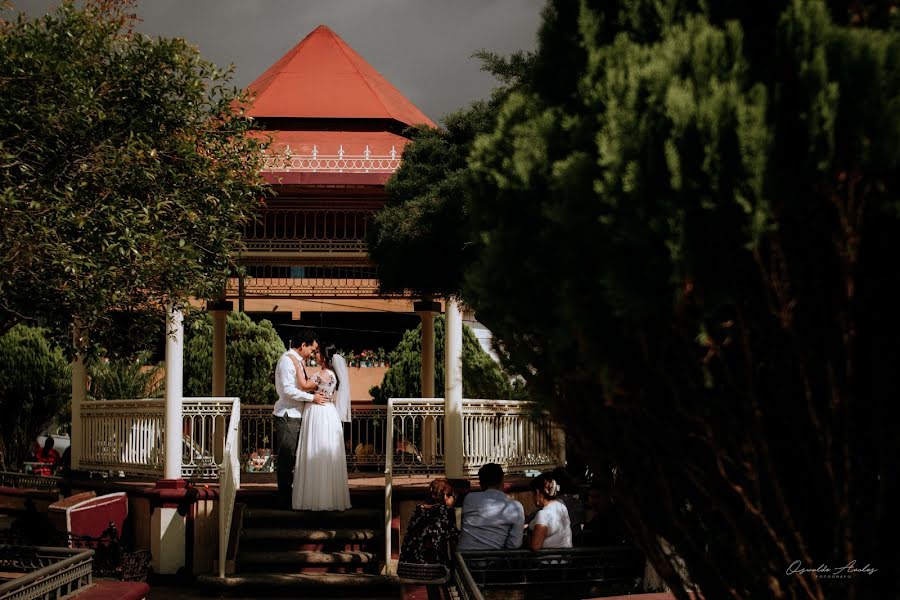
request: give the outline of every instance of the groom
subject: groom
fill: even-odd
[[[280,356],[275,372],[275,385],[278,396],[273,412],[275,424],[277,459],[277,478],[279,503],[289,507],[291,503],[293,476],[300,430],[302,413],[307,402],[313,401],[321,404],[328,400],[320,393],[313,394],[300,390],[297,386],[297,366],[305,372],[304,361],[318,349],[318,341],[314,331],[305,329],[290,338],[290,349]]]

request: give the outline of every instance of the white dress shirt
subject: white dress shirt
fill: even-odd
[[[511,499],[500,489],[489,489],[479,492],[472,492],[466,495],[462,509],[461,530],[456,550],[491,550],[518,549],[522,543],[524,528],[524,509],[521,503]]]
[[[286,416],[290,418],[301,418],[306,404],[314,399],[314,394],[300,390],[297,386],[297,374],[295,364],[291,358],[291,354],[302,364],[303,358],[294,350],[289,348],[280,358],[275,369],[275,385],[278,395],[278,399],[274,406],[273,413],[276,417]]]

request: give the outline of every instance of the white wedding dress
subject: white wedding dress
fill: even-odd
[[[351,508],[348,484],[347,469],[342,422],[334,402],[320,405],[310,401],[304,409],[296,457],[292,497],[292,507],[296,510],[326,511],[331,510],[345,510]],[[336,380],[334,372],[324,369],[312,377],[318,384],[317,389],[330,398],[334,397]],[[349,381],[342,381],[340,385],[349,387]]]

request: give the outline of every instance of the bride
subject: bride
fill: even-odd
[[[324,352],[319,347],[317,361],[323,368],[306,382],[302,373],[298,372],[298,383],[302,389],[316,389],[332,401],[319,404],[311,401],[304,408],[296,458],[291,506],[296,510],[345,510],[351,507],[347,478],[347,469],[342,420],[350,407],[350,389],[348,372],[345,360],[336,350],[334,345],[329,345]]]

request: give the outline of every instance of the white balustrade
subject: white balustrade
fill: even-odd
[[[160,399],[109,401],[84,401],[81,408],[82,442],[80,468],[89,471],[106,471],[162,476],[164,455],[164,401]]]
[[[439,474],[444,472],[443,399],[416,399],[392,399],[392,417],[388,419],[386,406],[353,406],[351,423],[345,427],[348,468],[353,471],[382,469],[391,455],[393,473]],[[555,426],[547,415],[535,413],[531,402],[463,399],[463,467],[466,474],[474,474],[483,463],[497,462],[510,472],[547,469],[560,464],[564,449],[560,448]],[[164,449],[164,403],[162,399],[120,401],[90,401],[83,404],[82,469],[162,476]],[[182,471],[184,479],[213,480],[219,478],[225,459],[226,434],[232,410],[232,400],[225,398],[183,398],[183,445]],[[274,472],[275,439],[272,405],[243,405],[241,413],[236,449],[241,470]]]

